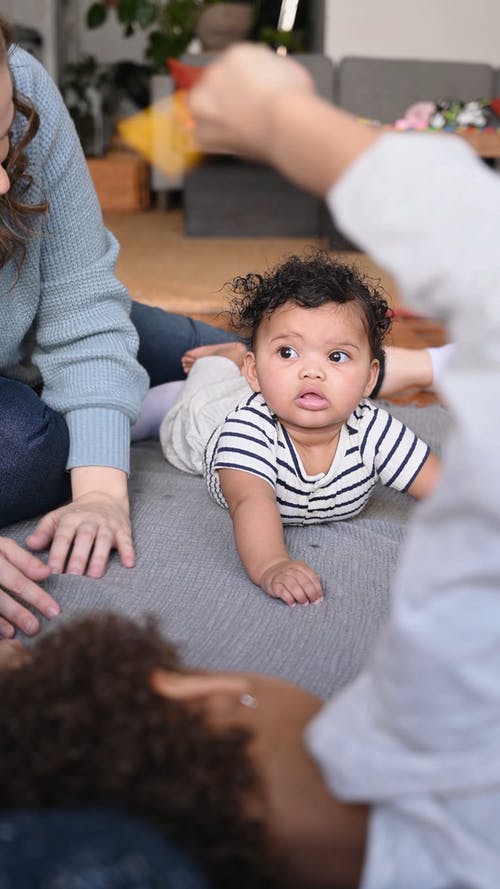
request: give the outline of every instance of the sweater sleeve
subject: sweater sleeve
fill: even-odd
[[[441,480],[433,496],[417,506],[395,580],[391,616],[367,668],[349,688],[332,700],[309,726],[306,740],[333,791],[341,797],[373,804],[362,889],[428,889],[462,885],[480,889],[500,884],[498,813],[500,809],[500,572],[498,550],[500,522],[500,415],[496,407],[500,388],[500,278],[498,272],[498,232],[500,228],[500,181],[457,137],[385,135],[350,167],[328,198],[339,225],[395,277],[406,302],[420,311],[445,320],[458,346],[443,378],[443,391],[454,417],[454,430],[447,447]]]
[[[147,375],[136,361],[137,335],[129,318],[130,300],[126,288],[117,280],[114,269],[118,253],[118,243],[104,227],[100,208],[76,132],[58,90],[46,72],[36,61],[17,49],[14,54],[16,87],[32,101],[40,114],[40,129],[29,148],[34,178],[40,197],[48,201],[49,209],[41,225],[39,252],[39,276],[40,296],[36,322],[36,345],[32,358],[40,369],[43,380],[43,398],[51,407],[65,415],[70,435],[69,468],[82,465],[106,465],[129,470],[130,423],[137,417],[147,384]]]

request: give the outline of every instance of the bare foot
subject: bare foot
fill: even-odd
[[[386,365],[385,374],[379,396],[384,397],[394,394],[409,387],[423,389],[431,388],[433,384],[433,371],[431,358],[427,349],[414,349],[390,346],[386,348]]]
[[[243,360],[244,356],[248,350],[244,344],[238,341],[231,341],[197,347],[190,350],[186,351],[182,357],[181,362],[184,373],[188,374],[197,359],[210,356],[220,356],[228,358],[241,368],[243,364]]]

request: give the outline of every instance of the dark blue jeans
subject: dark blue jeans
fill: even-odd
[[[158,308],[132,302],[131,319],[139,334],[139,344],[138,360],[149,374],[151,387],[164,383],[181,379],[185,377],[181,364],[181,358],[185,351],[198,346],[219,343],[236,339],[235,334],[183,315],[167,312]]]
[[[0,528],[17,521],[43,514],[65,502],[70,495],[69,476],[65,469],[69,446],[67,426],[63,417],[48,407],[32,389],[20,383],[0,377]],[[139,360],[149,374],[152,386],[184,377],[180,360],[185,351],[196,346],[232,340],[234,335],[202,322],[187,317],[133,302],[131,318],[139,334]]]
[[[32,389],[19,382],[0,377],[0,527],[24,519],[47,512],[66,500],[70,494],[69,476],[65,469],[69,447],[69,438],[67,426],[63,417],[48,407]]]
[[[0,886],[4,889],[208,889],[208,884],[193,864],[149,826],[120,813],[97,809],[79,810],[54,810],[0,812]]]

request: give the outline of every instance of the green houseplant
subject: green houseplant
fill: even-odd
[[[99,64],[94,56],[88,55],[75,62],[68,64],[61,79],[60,86],[65,102],[77,130],[84,152],[88,156],[98,156],[104,153],[110,135],[111,121],[119,106],[121,98],[120,91],[116,89],[116,84],[111,67]]]
[[[200,13],[209,6],[217,4],[221,0],[97,0],[88,7],[86,19],[87,25],[91,29],[101,26],[108,18],[109,14],[114,12],[123,28],[126,36],[133,34],[137,28],[148,31],[148,43],[146,49],[146,57],[153,73],[165,71],[165,60],[169,57],[178,57],[185,51],[196,33],[196,26]],[[256,11],[260,4],[246,0],[230,0],[229,2],[252,6]]]

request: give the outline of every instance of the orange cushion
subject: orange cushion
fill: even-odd
[[[203,66],[195,66],[186,64],[175,58],[167,58],[167,65],[174,80],[175,85],[177,89],[182,89],[189,90],[199,80],[203,73]]]
[[[494,99],[490,102],[490,106],[496,115],[500,118],[500,97]]]

